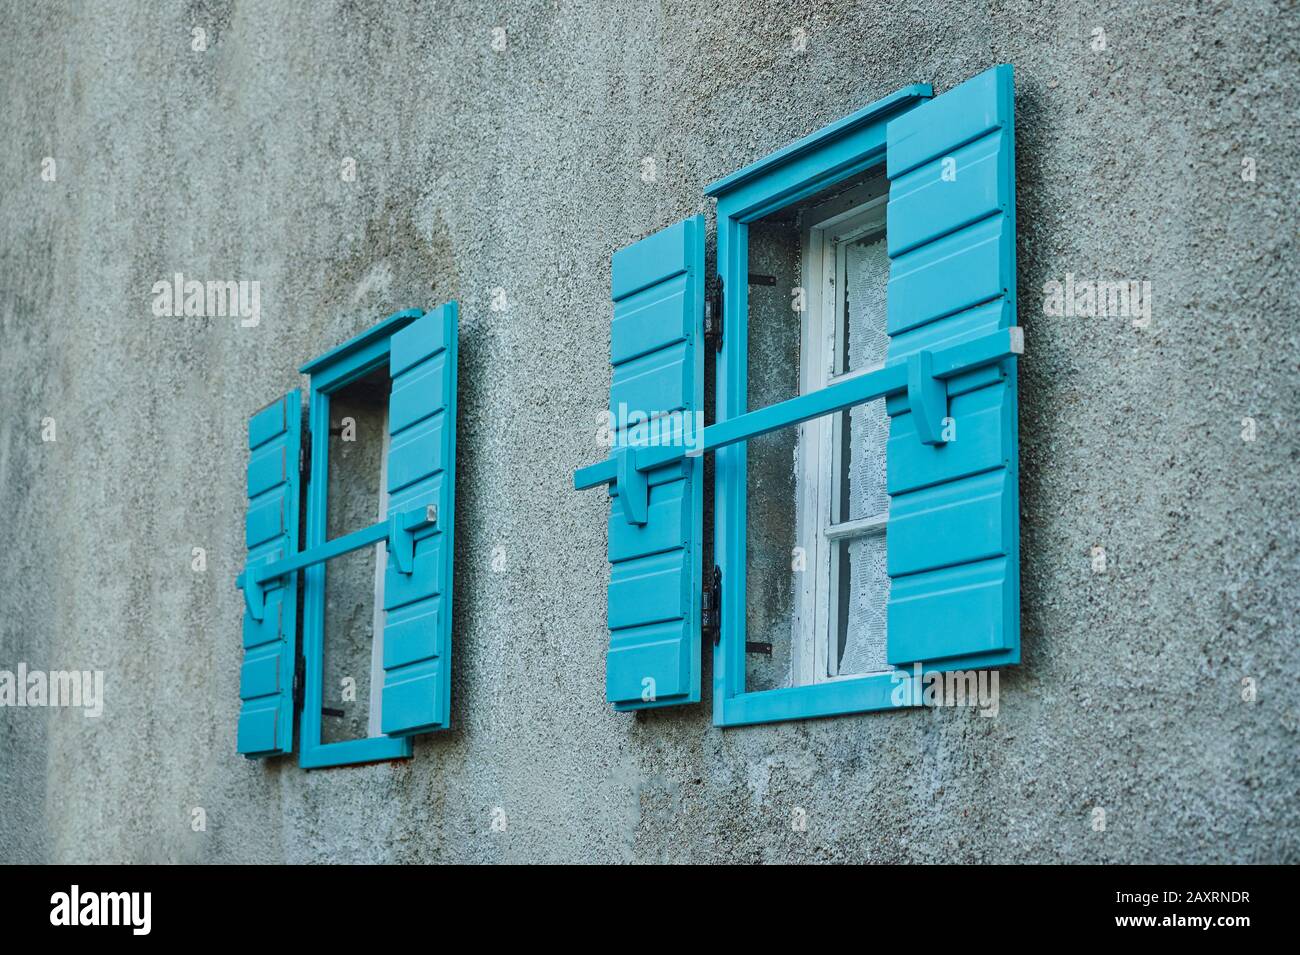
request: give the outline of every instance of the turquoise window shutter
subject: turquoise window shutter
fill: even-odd
[[[452,603],[458,319],[457,304],[452,302],[429,312],[392,335],[389,360],[392,383],[389,411],[390,446],[387,460],[388,520],[408,523],[409,534],[396,527],[391,532],[384,584],[383,684],[380,729],[388,736],[403,736],[448,728],[450,719],[450,669]]]
[[[914,414],[907,394],[886,399],[892,419],[887,454],[887,485],[891,500],[888,528],[888,662],[900,667],[920,662],[928,670],[966,669],[1019,662],[1019,531],[1016,357],[946,379],[946,420]],[[1015,230],[1013,92],[1012,66],[1001,64],[893,120],[887,126],[887,173],[891,182],[886,231],[891,262],[887,304],[888,364],[922,369],[930,354],[1015,325]],[[945,396],[918,394],[917,398],[941,409]]]
[[[610,461],[575,476],[578,488],[610,480],[613,499],[608,524],[608,554],[611,566],[608,600],[609,646],[606,661],[606,698],[620,711],[699,702],[701,674],[701,590],[703,486],[699,453],[689,453],[662,464],[638,455],[638,449],[664,447],[702,448],[704,260],[704,219],[698,216],[675,224],[615,253],[612,262],[611,390],[610,407],[613,443]]]
[[[244,662],[241,669],[237,751],[252,758],[291,753],[293,746],[294,682],[297,647],[298,574],[294,572],[268,582],[266,586],[245,588],[246,604],[243,625]],[[246,521],[247,568],[287,558],[297,551],[299,523],[301,405],[299,391],[294,391],[255,414],[249,423],[248,506]]]

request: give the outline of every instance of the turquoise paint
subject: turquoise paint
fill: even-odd
[[[311,479],[309,483],[306,550],[295,561],[305,565],[303,638],[306,680],[299,763],[307,769],[409,757],[413,751],[410,736],[449,726],[452,561],[448,560],[454,529],[455,394],[458,327],[456,302],[425,313],[412,309],[395,314],[369,331],[304,366],[311,371],[310,427],[313,435]],[[385,735],[346,742],[321,743],[321,709],[323,698],[325,560],[382,540],[388,542],[389,558],[384,587],[385,610],[381,728]],[[327,540],[329,395],[333,392],[385,365],[393,379],[389,408],[389,515],[372,526],[331,541]]]
[[[299,530],[299,465],[301,418],[301,394],[295,390],[257,413],[249,423],[247,483],[249,503],[246,519],[247,570],[236,580],[246,593],[243,627],[244,662],[241,669],[237,751],[252,758],[284,754],[293,751],[293,683],[297,650],[297,613],[298,575],[290,572],[276,580],[270,588],[247,583],[251,571],[295,552]]]
[[[610,269],[614,311],[611,328],[612,381],[610,403],[614,448],[607,462],[575,473],[576,488],[611,484],[608,556],[612,565],[608,593],[609,648],[606,659],[606,699],[621,711],[699,702],[700,697],[703,486],[699,456],[688,454],[687,440],[700,432],[694,416],[703,409],[704,219],[698,216],[675,224],[615,253]],[[648,444],[667,435],[669,457],[651,466],[641,466]],[[658,429],[663,422],[678,422],[676,431]],[[583,482],[582,474],[601,478]]]
[[[890,493],[889,548],[888,661],[899,666],[920,663],[926,671],[968,669],[1020,662],[1017,359],[1013,353],[996,364],[996,377],[968,378],[949,404],[958,439],[946,445],[926,442],[933,425],[894,402],[887,456],[887,489]],[[965,348],[1012,323],[1015,313],[1013,70],[1006,64],[984,72],[888,124],[887,169],[891,184],[888,218],[891,276],[888,291],[889,362],[914,365],[925,350],[954,342]]]
[[[388,470],[389,512],[408,515],[404,527],[413,532],[409,556],[390,561],[385,574],[384,603],[387,616],[384,632],[381,731],[390,736],[407,736],[449,728],[455,496],[455,448],[458,347],[458,306],[454,301],[430,312],[392,336],[389,364],[393,382],[389,416],[390,446]]]
[[[751,175],[730,175],[707,191],[717,197],[718,274],[725,287],[722,348],[716,359],[717,426],[728,427],[733,420],[766,412],[769,419],[788,417],[775,409],[747,412],[748,322],[748,223],[884,162],[887,121],[924,103],[932,92],[927,85],[913,85],[888,96],[853,114],[862,122],[840,121],[749,167]],[[721,446],[715,455],[715,560],[722,572],[720,637],[714,649],[713,712],[715,726],[731,726],[894,707],[887,692],[888,675],[782,690],[747,692],[745,685],[747,456],[744,440]],[[884,369],[877,380],[905,392],[905,369]],[[791,401],[812,399],[810,394]]]
[[[787,427],[880,398],[889,399],[900,414],[918,404],[917,394],[936,423],[948,415],[951,398],[971,390],[983,380],[982,372],[994,371],[993,382],[1002,380],[999,363],[1020,351],[1020,329],[1003,328],[940,350],[922,349],[909,354],[907,362],[900,362],[706,427],[702,433],[701,450],[706,454]],[[609,460],[576,470],[574,478],[575,489],[585,489],[612,482],[629,484],[638,479],[639,493],[651,474],[688,457],[688,449],[679,445],[619,449]],[[644,523],[644,519],[625,516],[629,523]],[[956,388],[950,382],[965,383]]]

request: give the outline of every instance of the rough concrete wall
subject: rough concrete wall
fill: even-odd
[[[570,3],[552,4],[218,4],[177,7],[5,3],[0,59],[0,667],[105,669],[106,712],[0,709],[0,856],[6,861],[858,860],[969,861],[1300,860],[1297,801],[1296,248],[1297,21],[1292,3],[1064,4],[1032,1],[871,4],[762,2]],[[910,81],[931,80],[939,92],[1003,60],[1017,66],[1019,280],[1028,347],[1021,378],[1024,664],[1003,674],[997,719],[962,710],[893,713],[719,731],[704,706],[628,717],[603,703],[606,500],[571,490],[572,469],[601,458],[592,426],[608,390],[609,258],[615,249],[709,204],[704,184]],[[306,773],[290,759],[253,763],[235,755],[246,419],[299,382],[296,366],[399,307],[462,301],[453,731],[417,742],[413,761]],[[1044,317],[1040,288],[1066,275],[1152,281],[1152,324]],[[178,270],[193,278],[261,281],[262,323],[153,317],[150,286]],[[207,548],[207,572],[191,571],[191,548]],[[1094,544],[1109,555],[1105,574],[1090,570]],[[190,831],[194,806],[207,809],[207,832]],[[57,420],[57,442],[41,442],[43,417]],[[1257,702],[1241,701],[1242,677],[1257,681]],[[357,159],[356,182],[340,179],[343,157]],[[207,30],[208,50],[190,49],[194,26]],[[57,181],[40,178],[45,156],[57,159]],[[641,181],[645,156],[656,158],[656,182]],[[807,52],[791,51],[794,29],[807,30]],[[807,832],[791,828],[794,807],[807,811]],[[1257,420],[1258,440],[1242,440],[1245,416]],[[1257,161],[1256,181],[1241,179],[1243,157]],[[499,286],[509,308],[488,307]]]

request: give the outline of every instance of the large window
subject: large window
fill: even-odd
[[[921,687],[944,672],[1019,663],[1017,358],[1024,346],[1015,317],[1013,83],[1009,65],[986,71],[937,98],[926,84],[907,86],[719,180],[705,191],[717,200],[717,267],[707,313],[697,278],[705,269],[701,216],[668,226],[619,250],[612,262],[611,407],[638,409],[646,422],[663,410],[700,409],[700,348],[716,348],[715,421],[693,442],[632,441],[574,475],[575,488],[611,488],[608,698],[618,708],[684,704],[699,699],[695,662],[705,633],[713,645],[713,722],[729,726],[921,705]],[[698,496],[701,456],[712,453],[714,483],[712,569],[701,568],[698,545],[705,509]]]

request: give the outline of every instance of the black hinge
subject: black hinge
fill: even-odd
[[[723,331],[723,285],[721,277],[717,276],[713,281],[712,287],[706,297],[704,337],[706,342],[712,345],[715,350],[721,350]]]
[[[311,452],[312,448],[311,431],[304,429],[301,440],[299,463],[299,470],[301,477],[304,482],[310,479],[311,463]]]
[[[701,626],[704,633],[711,634],[714,643],[718,643],[720,637],[721,572],[719,567],[715,565],[710,583],[704,587],[702,595],[702,615]]]
[[[305,696],[305,658],[300,654],[296,659],[293,686],[293,696],[295,711],[299,712],[303,709]]]

